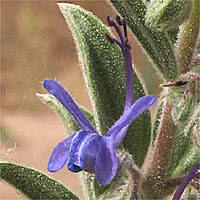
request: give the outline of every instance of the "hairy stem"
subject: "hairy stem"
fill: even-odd
[[[154,190],[155,195],[161,195],[162,192],[165,193],[166,191],[161,191],[161,189],[165,184],[165,180],[164,182],[165,177],[171,150],[174,143],[174,141],[176,133],[176,126],[175,126],[171,116],[171,112],[172,106],[168,99],[166,99],[164,103],[163,108],[160,124],[158,128],[158,132],[154,147],[153,157],[149,167],[147,171],[147,176],[148,184],[152,189],[153,192]]]
[[[176,126],[175,126],[171,116],[171,112],[172,106],[168,99],[167,98],[163,106],[163,113],[161,117],[161,122],[159,128],[158,126],[158,131],[157,138],[156,138],[154,151],[153,158],[151,163],[151,167],[150,167],[148,172],[149,176],[156,177],[160,176],[160,179],[164,178],[165,176],[166,169],[170,155],[170,151],[172,146],[173,145],[176,131]]]
[[[192,0],[192,7],[190,15],[188,19],[183,24],[180,30],[179,37],[178,35],[177,52],[177,58],[179,70],[179,75],[187,73],[189,70],[190,63],[191,63],[194,50],[197,38],[198,38],[199,30],[199,8],[200,4],[199,0]]]
[[[132,189],[131,200],[136,200],[140,199],[139,195],[138,194],[138,188],[140,180],[143,176],[142,175],[139,170],[133,168],[132,172],[132,176],[133,180]]]

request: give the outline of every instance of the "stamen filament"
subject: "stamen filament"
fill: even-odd
[[[122,54],[124,58],[125,67],[126,79],[126,96],[125,101],[124,112],[132,105],[133,95],[133,89],[134,87],[133,82],[133,78],[132,59],[130,49],[131,49],[128,41],[127,32],[127,26],[125,20],[120,18],[120,16],[116,16],[116,23],[115,21],[110,19],[110,17],[107,17],[107,19],[109,26],[114,26],[115,29],[119,37],[121,42],[120,42],[116,39],[111,37],[107,34],[105,32],[105,35],[109,42],[113,43],[113,42],[117,44],[120,48],[122,52]],[[120,28],[120,25],[124,26],[123,27],[123,34]]]

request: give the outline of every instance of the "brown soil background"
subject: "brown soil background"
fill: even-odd
[[[88,96],[78,63],[74,41],[67,25],[57,6],[55,1],[2,1],[1,6],[1,103],[1,159],[25,165],[39,170],[59,180],[78,196],[82,199],[84,199],[78,174],[69,172],[66,167],[56,173],[49,173],[47,170],[47,165],[50,154],[55,145],[65,137],[63,125],[57,116],[48,108],[39,101],[35,94],[36,92],[45,93],[41,83],[45,78],[55,78],[60,81],[75,99],[80,104],[91,110]],[[107,7],[103,1],[71,1],[84,7],[84,8],[93,12],[105,22],[105,16],[111,13],[111,9]],[[0,183],[0,199],[27,199],[24,195],[2,180]]]
[[[69,172],[66,167],[56,173],[49,173],[47,170],[47,165],[50,154],[55,145],[65,137],[63,125],[57,116],[48,108],[39,101],[35,94],[36,92],[45,93],[41,83],[45,78],[55,78],[63,84],[78,103],[91,110],[91,107],[78,62],[74,41],[67,25],[57,6],[55,1],[2,1],[1,4],[1,131],[1,160],[9,161],[35,168],[59,180],[78,196],[82,199],[84,198],[79,179],[79,175]],[[103,1],[70,1],[80,5],[84,8],[91,11],[100,18],[104,22],[107,15],[114,16],[114,11]],[[27,199],[24,195],[2,180],[0,183],[0,199]],[[136,65],[142,61],[144,66],[148,64],[144,57],[138,44],[134,44],[134,56]]]

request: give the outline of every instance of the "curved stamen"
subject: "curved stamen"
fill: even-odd
[[[118,14],[116,17],[116,21],[121,27],[123,24],[123,22],[120,16]]]
[[[123,25],[122,23],[124,32],[124,37],[127,38],[128,36],[127,32],[127,28],[126,23],[124,19],[122,19]]]
[[[130,45],[128,41],[127,32],[127,28],[125,20],[120,18],[120,16],[116,16],[116,22],[114,20],[111,20],[110,17],[107,17],[107,19],[109,26],[114,26],[115,29],[121,41],[121,43],[116,39],[111,37],[107,34],[105,34],[106,38],[112,43],[114,42],[115,43],[119,46],[122,52],[122,54],[124,58],[125,67],[126,77],[126,97],[125,101],[124,112],[131,106],[133,97],[133,87],[134,89],[133,82],[133,74],[132,63],[132,59],[130,49],[131,49]],[[119,25],[121,25],[123,25],[123,29],[124,35],[123,35]],[[116,23],[117,21],[118,25],[119,24],[118,26]]]
[[[122,46],[123,48],[125,44],[125,42],[122,32],[120,28],[116,23],[115,21],[110,19],[110,17],[107,17],[107,21],[109,26],[113,26],[115,29],[117,33],[120,38]]]
[[[110,16],[107,16],[106,21],[107,19],[108,26],[113,26],[113,20],[111,20]]]
[[[104,35],[109,42],[112,43],[116,43],[120,48],[122,51],[122,45],[119,41],[114,38],[113,38],[106,33],[104,33]]]

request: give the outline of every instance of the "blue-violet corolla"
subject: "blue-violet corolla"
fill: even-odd
[[[116,174],[118,166],[118,160],[115,149],[122,141],[127,131],[129,124],[139,115],[155,103],[157,99],[154,96],[148,95],[142,97],[132,104],[133,92],[133,77],[132,60],[130,50],[130,45],[128,41],[126,22],[117,15],[116,20],[111,20],[108,16],[107,20],[109,25],[114,27],[121,41],[119,41],[105,33],[105,35],[108,41],[112,43],[116,43],[120,48],[124,59],[126,75],[126,96],[124,110],[123,114],[107,132],[106,136],[102,136],[97,133],[94,128],[79,108],[72,98],[62,86],[54,80],[49,79],[44,81],[43,84],[44,88],[51,94],[55,96],[72,115],[82,129],[62,141],[55,147],[51,155],[48,165],[48,170],[51,172],[55,172],[61,169],[67,162],[68,169],[73,172],[77,172],[84,170],[91,173],[95,173],[99,183],[105,185],[110,183]],[[120,26],[124,27],[122,33]]]

